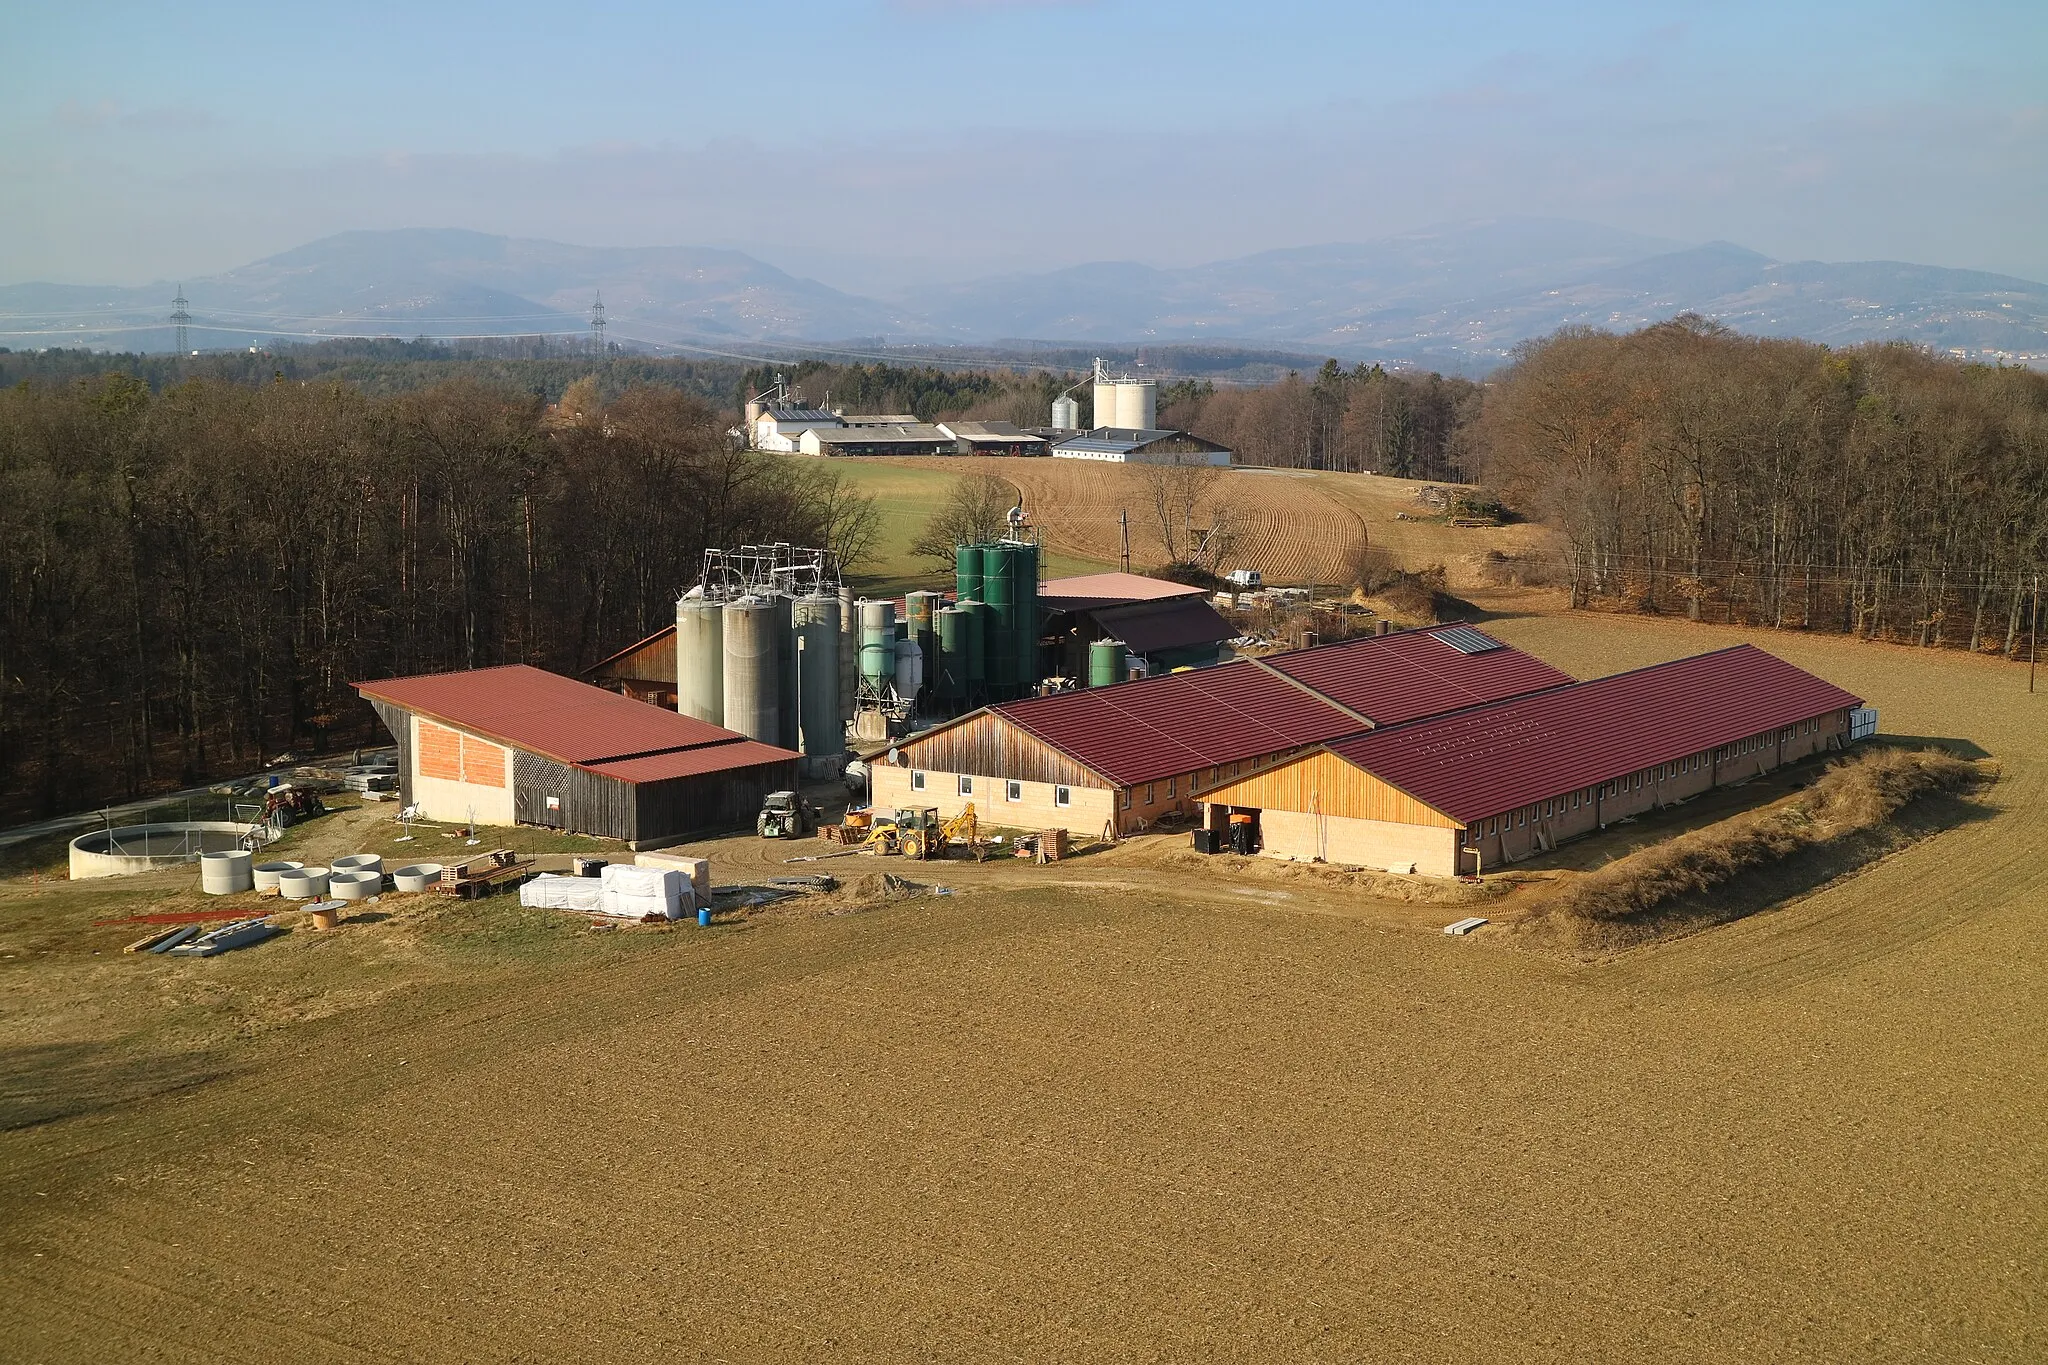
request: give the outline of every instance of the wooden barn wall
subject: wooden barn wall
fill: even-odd
[[[923,739],[909,741],[899,746],[908,767],[924,770],[1069,785],[1110,786],[1114,784],[993,713],[976,716]]]
[[[390,703],[372,699],[371,704],[380,721],[392,735],[396,743],[400,801],[402,806],[411,806],[416,801],[413,789],[410,713]]]
[[[514,812],[517,822],[596,836],[628,840],[637,839],[635,790],[632,784],[604,777],[521,750],[514,752]],[[559,799],[559,809],[549,810],[546,802],[550,795]]]
[[[591,671],[589,677],[593,680],[616,678],[664,683],[673,688],[678,680],[676,635],[670,633]]]
[[[769,791],[794,790],[799,784],[794,760],[638,785],[635,839],[650,840],[727,829],[751,828]]]
[[[1315,753],[1298,761],[1225,784],[1199,796],[1204,801],[1248,808],[1283,810],[1403,824],[1458,828],[1461,824],[1367,772],[1328,753]]]

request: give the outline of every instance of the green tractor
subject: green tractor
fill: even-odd
[[[761,838],[779,839],[804,837],[814,832],[819,811],[793,791],[780,791],[768,794],[757,817],[757,832]]]

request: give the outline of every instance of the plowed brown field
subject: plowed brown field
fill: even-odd
[[[1831,640],[1535,612],[1534,597],[1502,601],[1488,629],[1585,675],[1750,638],[1871,698],[1891,732],[1975,741],[2004,765],[1988,814],[1777,911],[1594,966],[1435,933],[1451,912],[1363,905],[1309,884],[1193,877],[1116,857],[992,873],[951,897],[922,896],[839,917],[765,916],[735,929],[553,934],[513,915],[479,935],[299,936],[206,963],[87,957],[76,935],[11,927],[47,889],[0,882],[0,1360],[1148,1360],[1540,1362],[2039,1362],[2048,1343],[2048,696],[2027,697],[2023,672],[1987,661]],[[729,862],[771,869],[761,845],[724,843]]]
[[[1393,552],[1408,568],[1444,563],[1456,589],[1476,586],[1472,563],[1487,549],[1519,551],[1548,543],[1547,533],[1532,525],[1460,530],[1436,521],[1398,521],[1397,512],[1419,517],[1428,511],[1414,500],[1422,482],[1361,475],[1281,470],[1234,469],[1223,472],[1211,500],[1232,507],[1238,523],[1237,546],[1228,566],[1257,569],[1273,584],[1333,583],[1343,578],[1348,550],[1363,535]],[[1022,490],[1028,511],[1048,545],[1080,558],[1115,563],[1121,551],[1119,512],[1128,512],[1134,568],[1163,561],[1160,532],[1142,472],[1132,467],[1063,459],[921,458],[885,462],[958,474],[990,472]]]

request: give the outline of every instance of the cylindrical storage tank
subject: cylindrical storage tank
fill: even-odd
[[[896,635],[894,602],[886,600],[865,600],[860,603],[861,629],[860,671],[862,680],[877,695],[893,683]]]
[[[1117,385],[1113,382],[1096,382],[1092,389],[1092,425],[1097,428],[1117,426]]]
[[[283,873],[300,869],[305,865],[301,862],[285,860],[278,860],[254,865],[252,869],[253,888],[259,890],[272,890],[278,888],[280,877]]]
[[[354,854],[335,859],[330,866],[333,872],[372,872],[383,873],[382,856],[373,854]]]
[[[859,636],[860,625],[851,588],[842,586],[838,593],[840,608],[839,675],[840,689],[840,712],[842,719],[850,720],[853,714],[858,682]]]
[[[964,618],[963,624],[961,672],[968,698],[978,701],[986,692],[988,685],[986,644],[990,619],[989,609],[985,603],[969,600],[957,604]]]
[[[982,547],[978,545],[961,545],[956,547],[955,555],[956,561],[956,601],[983,600],[983,560]]]
[[[337,871],[331,873],[328,880],[328,894],[335,899],[346,901],[366,900],[381,893],[383,884],[383,875],[381,871]]]
[[[279,879],[279,891],[282,896],[289,899],[312,899],[325,896],[328,892],[330,873],[328,868],[323,866],[306,866],[281,873]]]
[[[1033,689],[1043,676],[1038,655],[1039,619],[1038,597],[1039,547],[1033,544],[1020,543],[1013,546],[1013,590],[1017,622],[1017,655],[1020,682]]]
[[[1052,408],[1052,426],[1059,430],[1073,430],[1079,428],[1079,404],[1070,396],[1062,396],[1054,401]]]
[[[779,661],[774,604],[749,595],[726,603],[722,607],[724,727],[770,745],[780,742],[778,678]]]
[[[396,891],[414,893],[427,891],[440,881],[444,865],[433,863],[423,863],[400,867],[392,875]]]
[[[724,718],[724,663],[722,602],[700,598],[682,598],[677,603],[677,697],[678,713],[721,726]]]
[[[1115,398],[1117,418],[1113,426],[1136,430],[1155,430],[1157,408],[1156,385],[1149,381],[1124,381],[1117,384]]]
[[[810,759],[813,770],[822,773],[830,765],[836,766],[845,749],[845,719],[840,709],[841,688],[838,673],[841,634],[837,596],[821,594],[797,599],[792,608],[794,627],[799,647],[798,708],[801,726],[801,751]]]
[[[900,697],[914,698],[923,686],[924,673],[922,648],[914,638],[897,641],[895,648],[894,669],[895,686]]]
[[[1018,651],[1018,620],[1016,608],[1016,547],[1006,542],[985,547],[983,554],[983,584],[989,616],[985,636],[986,681],[992,695],[1002,698],[1010,696],[1022,680]]]
[[[927,681],[942,701],[950,703],[959,701],[965,692],[964,661],[964,647],[967,613],[956,607],[944,607],[935,612],[935,636],[938,646],[933,670]]]
[[[800,742],[801,720],[799,710],[799,666],[793,619],[793,598],[777,593],[769,599],[774,612],[777,649],[778,738],[774,742],[786,749],[797,750]]]
[[[201,890],[208,895],[229,894],[253,890],[255,886],[252,855],[246,850],[203,853],[200,858]]]
[[[1127,650],[1122,641],[1110,639],[1100,639],[1091,643],[1089,650],[1089,663],[1088,684],[1092,687],[1110,686],[1126,680]]]

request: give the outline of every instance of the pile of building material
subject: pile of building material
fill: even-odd
[[[635,855],[635,863],[638,867],[680,871],[687,877],[695,902],[708,905],[712,898],[711,866],[708,859],[691,857],[671,853],[649,852]]]
[[[519,887],[522,906],[563,910],[628,920],[680,920],[700,903],[685,872],[677,869],[606,864],[595,878],[548,874],[533,877]]]
[[[234,921],[209,930],[198,924],[186,925],[128,945],[126,951],[198,957],[209,957],[260,942],[283,931],[261,917]]]

